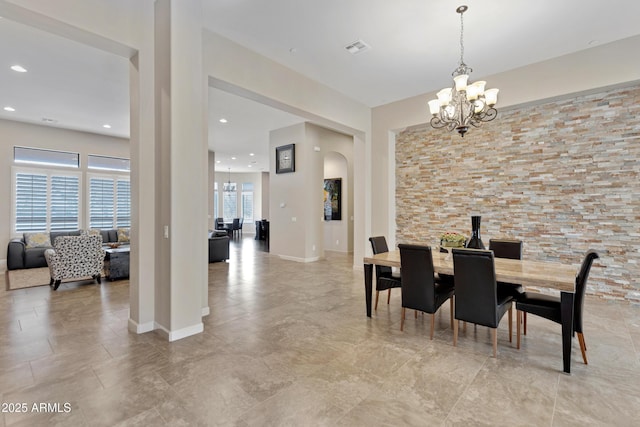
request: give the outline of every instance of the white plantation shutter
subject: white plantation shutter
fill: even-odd
[[[15,184],[16,182],[16,204],[15,231],[19,232],[30,231],[45,231],[47,227],[47,185],[48,177],[46,174],[24,173],[16,173]]]
[[[253,183],[242,183],[242,216],[244,219],[244,221],[251,222],[253,221],[254,212],[253,201],[254,194],[253,189]]]
[[[223,187],[223,215],[224,219],[230,219],[237,218],[237,196],[236,183],[224,183]]]
[[[121,228],[130,227],[131,219],[130,182],[128,178],[120,177],[89,176],[89,196],[90,228]]]
[[[70,231],[79,229],[80,199],[79,193],[81,174],[68,174],[57,171],[45,170],[34,172],[28,170],[16,169],[14,173],[15,190],[14,211],[14,232],[45,231]]]
[[[51,176],[51,192],[50,205],[51,209],[50,230],[55,231],[76,230],[80,228],[78,215],[79,211],[79,178],[75,176]]]
[[[90,180],[90,228],[112,228],[114,223],[114,179],[110,178],[101,178],[91,177]]]
[[[130,190],[130,184],[129,180],[118,179],[117,184],[116,223],[117,227],[130,227],[131,223],[131,213]]]

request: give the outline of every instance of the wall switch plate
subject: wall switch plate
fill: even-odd
[[[169,238],[169,227],[170,226],[166,225],[164,227],[164,238],[167,239]]]

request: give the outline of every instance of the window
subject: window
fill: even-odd
[[[57,151],[22,147],[14,147],[14,163],[21,163],[52,166],[57,166],[79,168],[79,153]]]
[[[223,218],[227,219],[237,218],[237,196],[236,183],[224,183],[223,188]]]
[[[253,204],[254,198],[253,187],[253,183],[242,183],[242,193],[241,197],[242,205],[242,216],[244,219],[244,221],[253,222],[254,211]]]
[[[219,201],[218,192],[218,183],[216,182],[214,182],[214,210],[214,218],[218,218],[219,217],[218,214],[219,209],[218,205]]]
[[[79,191],[81,175],[77,173],[42,169],[38,170],[33,170],[18,168],[13,168],[14,200],[13,231],[17,233],[31,231],[72,231],[80,228],[80,195]]]
[[[130,227],[131,212],[130,211],[130,183],[128,177],[117,177],[89,175],[89,224],[90,228],[109,228]]]
[[[130,160],[128,159],[111,157],[94,155],[88,155],[88,160],[87,167],[90,169],[106,170],[126,172],[130,172]]]

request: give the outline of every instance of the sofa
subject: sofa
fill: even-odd
[[[209,232],[209,238],[208,240],[209,244],[208,249],[209,259],[209,263],[224,261],[229,259],[229,237],[225,231],[215,230]]]
[[[7,253],[7,269],[11,270],[48,267],[44,254],[47,249],[52,249],[56,238],[60,236],[77,236],[82,234],[82,230],[76,230],[74,231],[52,232],[48,233],[49,240],[43,239],[44,233],[24,233],[23,238],[13,239],[9,242]],[[105,229],[103,230],[96,230],[102,237],[103,246],[112,243],[119,242],[118,229]],[[128,244],[128,229],[120,229],[120,242]],[[126,230],[126,242],[123,237],[123,230]]]

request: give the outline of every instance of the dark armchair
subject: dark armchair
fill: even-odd
[[[406,308],[431,314],[430,339],[433,339],[435,320],[435,314],[439,307],[449,298],[451,306],[451,325],[453,329],[453,303],[454,287],[452,282],[436,283],[431,248],[427,246],[400,244],[399,247],[401,259],[402,316],[401,321],[401,330],[403,330]]]
[[[525,292],[516,302],[517,318],[517,348],[520,349],[520,326],[519,319],[522,313],[530,313],[552,321],[561,325],[561,301],[559,297],[529,292]],[[600,257],[595,250],[589,250],[585,255],[583,262],[576,278],[573,315],[573,328],[578,338],[584,363],[588,364],[586,353],[586,346],[583,333],[583,306],[587,280],[593,261]]]
[[[455,319],[464,321],[492,328],[493,356],[497,356],[497,328],[501,319],[508,310],[509,313],[509,341],[512,341],[512,305],[513,297],[509,295],[498,295],[493,252],[486,250],[462,249],[453,249],[453,254],[455,289]],[[454,346],[457,346],[458,328],[457,320],[454,324]]]

